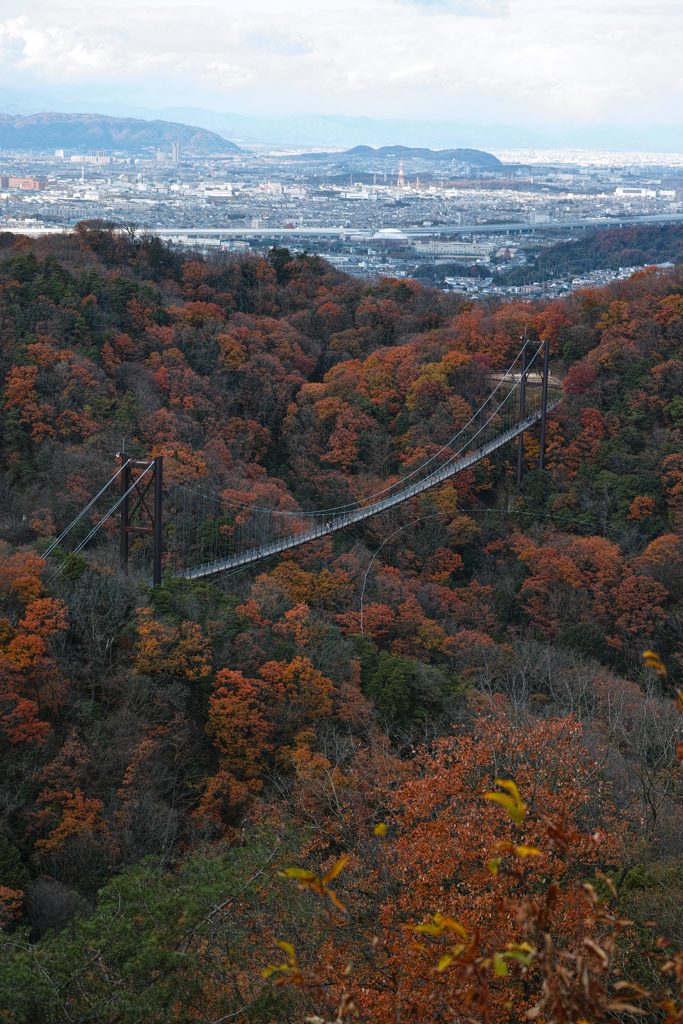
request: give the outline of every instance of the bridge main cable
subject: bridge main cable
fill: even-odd
[[[309,511],[290,511],[271,509],[229,499],[195,481],[190,481],[170,471],[169,475],[198,495],[197,487],[218,503],[247,511],[260,512],[277,516],[300,518],[331,516],[361,507],[367,502],[399,487],[407,481],[420,473],[436,459],[450,448],[482,412],[507,380],[514,380],[513,387],[501,404],[501,409],[512,393],[529,377],[533,363],[542,349],[538,349],[527,363],[524,358],[530,344],[530,340],[526,339],[524,345],[509,368],[501,376],[492,392],[481,406],[450,440],[418,467],[399,480],[361,499],[342,505]],[[459,451],[452,455],[446,465],[460,454],[484,428],[480,428]],[[516,377],[512,372],[521,357],[524,367],[522,375]]]
[[[543,409],[539,409],[524,420],[475,451],[456,462],[452,459],[444,466],[398,493],[375,503],[337,517],[332,521],[305,532],[220,560],[177,574],[189,579],[201,579],[234,569],[243,568],[277,554],[331,534],[394,507],[479,462],[493,452],[535,425],[541,418]],[[554,408],[562,399],[558,398],[548,405],[548,410]]]

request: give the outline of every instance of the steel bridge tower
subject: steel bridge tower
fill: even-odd
[[[121,511],[120,516],[120,565],[123,572],[128,573],[129,541],[130,534],[152,535],[153,539],[153,585],[162,585],[162,531],[163,487],[163,456],[156,456],[152,472],[148,479],[144,479],[150,464],[131,460],[123,465],[120,476]],[[153,496],[153,506],[151,510],[147,502],[150,490]],[[138,513],[143,518],[141,523],[133,524],[133,520]],[[131,511],[131,499],[134,503]]]

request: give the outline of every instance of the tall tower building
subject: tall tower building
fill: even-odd
[[[180,146],[179,142],[172,142],[172,160],[174,164],[179,165],[180,163]]]
[[[398,178],[398,183],[397,181],[398,188],[403,188],[404,184],[404,178],[403,161],[402,157],[400,160],[400,164]]]

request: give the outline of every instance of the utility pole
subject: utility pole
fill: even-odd
[[[526,373],[528,360],[528,340],[526,332],[522,337],[524,344],[522,355],[522,362],[520,392],[520,412],[519,423],[521,425],[525,418],[526,377]],[[521,485],[522,473],[523,445],[523,432],[518,435],[517,472],[517,488],[519,489]]]
[[[549,339],[547,338],[543,341],[544,347],[543,381],[542,388],[541,436],[540,441],[539,466],[540,471],[544,469],[545,455],[546,428],[547,406],[548,376],[549,378]]]

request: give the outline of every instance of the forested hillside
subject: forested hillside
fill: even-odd
[[[683,847],[680,711],[673,698],[683,676],[683,282],[680,271],[654,271],[552,303],[471,303],[406,280],[369,284],[344,275],[316,256],[273,249],[267,258],[178,254],[152,236],[117,233],[94,221],[65,236],[34,239],[0,234],[1,483],[0,503],[0,1020],[9,1022],[350,1021],[597,1021],[642,1008],[652,1022],[681,1020]],[[163,457],[168,468],[244,504],[311,510],[358,500],[412,470],[440,449],[490,391],[489,373],[509,366],[524,335],[550,346],[552,372],[564,380],[564,400],[549,417],[546,471],[538,471],[539,431],[524,436],[524,483],[517,489],[514,445],[399,509],[218,582],[188,582],[166,557],[164,585],[119,572],[116,523],[80,555],[46,548],[116,470],[118,453]]]
[[[679,224],[640,224],[626,227],[591,231],[571,242],[560,242],[541,250],[533,261],[526,266],[515,268],[500,275],[500,280],[510,284],[524,284],[565,275],[577,275],[598,269],[618,269],[622,267],[644,266],[669,262],[679,264],[683,261],[683,227]]]

